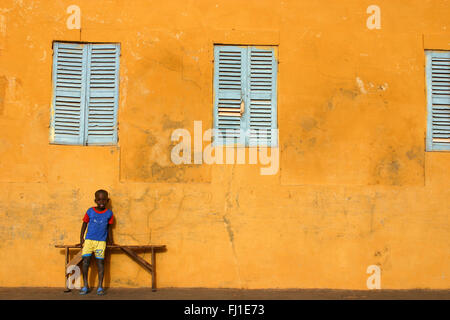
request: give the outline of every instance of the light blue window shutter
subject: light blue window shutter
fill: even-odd
[[[244,134],[246,123],[243,117],[243,111],[245,107],[242,103],[245,98],[246,75],[247,65],[247,49],[244,47],[230,46],[214,46],[214,128],[216,131],[214,137],[214,145],[226,144],[227,145],[236,143],[244,145],[245,141],[245,134]]]
[[[249,129],[247,137],[249,146],[277,146],[278,141],[277,118],[277,62],[275,58],[275,48],[264,49],[255,47],[250,47],[248,52],[249,70],[248,97],[249,103],[247,120]]]
[[[450,51],[427,51],[426,53],[427,99],[427,151],[445,150],[450,151]]]
[[[88,56],[87,97],[87,120],[85,130],[86,140],[86,144],[91,145],[104,145],[117,143],[117,119],[119,91],[119,68],[120,44],[89,44]]]
[[[85,106],[85,93],[86,75],[87,53],[86,46],[82,44],[56,43],[55,41],[54,45],[53,68],[53,96],[51,118],[50,142],[57,144],[83,144],[84,136]]]

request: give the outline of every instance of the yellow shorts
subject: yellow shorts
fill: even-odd
[[[106,246],[106,241],[98,241],[94,240],[86,239],[84,243],[82,251],[82,257],[91,256],[94,251],[94,253],[96,258],[99,259],[104,259],[104,257]]]

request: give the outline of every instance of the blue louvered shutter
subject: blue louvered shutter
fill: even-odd
[[[85,94],[87,53],[86,46],[82,44],[54,43],[53,70],[53,96],[51,118],[50,143],[59,144],[83,144],[84,136],[85,103],[86,99]]]
[[[248,60],[249,70],[247,90],[248,104],[246,119],[248,124],[247,145],[252,146],[277,146],[278,141],[277,118],[277,62],[275,58],[275,48],[264,49],[255,47],[249,47],[248,54]]]
[[[117,125],[119,74],[119,66],[120,48],[119,44],[90,44],[88,52],[87,93],[87,110],[85,132],[86,140],[86,144],[91,145],[98,145],[113,144],[117,143]]]
[[[427,98],[427,151],[444,150],[450,151],[450,51],[427,51],[426,54]]]
[[[228,46],[214,46],[214,127],[215,131],[214,140],[214,144],[231,144],[238,143],[244,145],[245,141],[245,134],[244,134],[246,123],[241,112],[242,103],[245,98],[246,75],[247,65],[246,55],[247,51],[246,47]]]

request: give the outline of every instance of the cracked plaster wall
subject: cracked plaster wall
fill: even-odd
[[[93,202],[94,191],[103,187],[111,193],[111,206],[116,215],[115,241],[124,244],[167,244],[168,251],[158,255],[158,287],[308,288],[333,288],[366,289],[366,267],[375,263],[382,269],[382,288],[449,288],[449,153],[428,153],[424,152],[425,114],[424,48],[448,49],[448,1],[413,1],[407,6],[389,1],[380,1],[383,28],[372,32],[365,27],[367,5],[357,1],[255,1],[244,4],[237,1],[192,1],[160,2],[136,0],[130,1],[24,1],[3,0],[0,6],[0,189],[0,247],[4,256],[15,257],[0,266],[0,286],[62,286],[63,251],[53,248],[56,243],[78,243],[82,215]],[[171,133],[175,128],[186,128],[193,134],[193,121],[202,120],[204,129],[212,125],[212,63],[214,42],[236,44],[270,44],[279,46],[278,102],[278,125],[280,129],[280,170],[274,176],[261,176],[258,165],[175,165],[170,161]],[[52,40],[121,42],[119,122],[119,145],[107,147],[56,146],[48,144],[51,92]],[[114,253],[107,258],[106,285],[130,287],[151,286],[150,275],[123,254]],[[73,3],[81,6],[81,30],[66,29],[67,7]]]

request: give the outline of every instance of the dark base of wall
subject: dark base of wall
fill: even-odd
[[[77,293],[80,291],[75,289],[70,292],[65,293],[63,288],[21,287],[4,287],[0,289],[0,300],[80,300],[102,299],[109,300],[450,300],[450,289],[441,290],[427,289],[395,290],[350,290],[328,289],[263,289],[257,290],[193,288],[160,288],[156,292],[152,292],[151,288],[105,288],[105,296],[97,296],[95,288],[87,295],[81,296]]]

